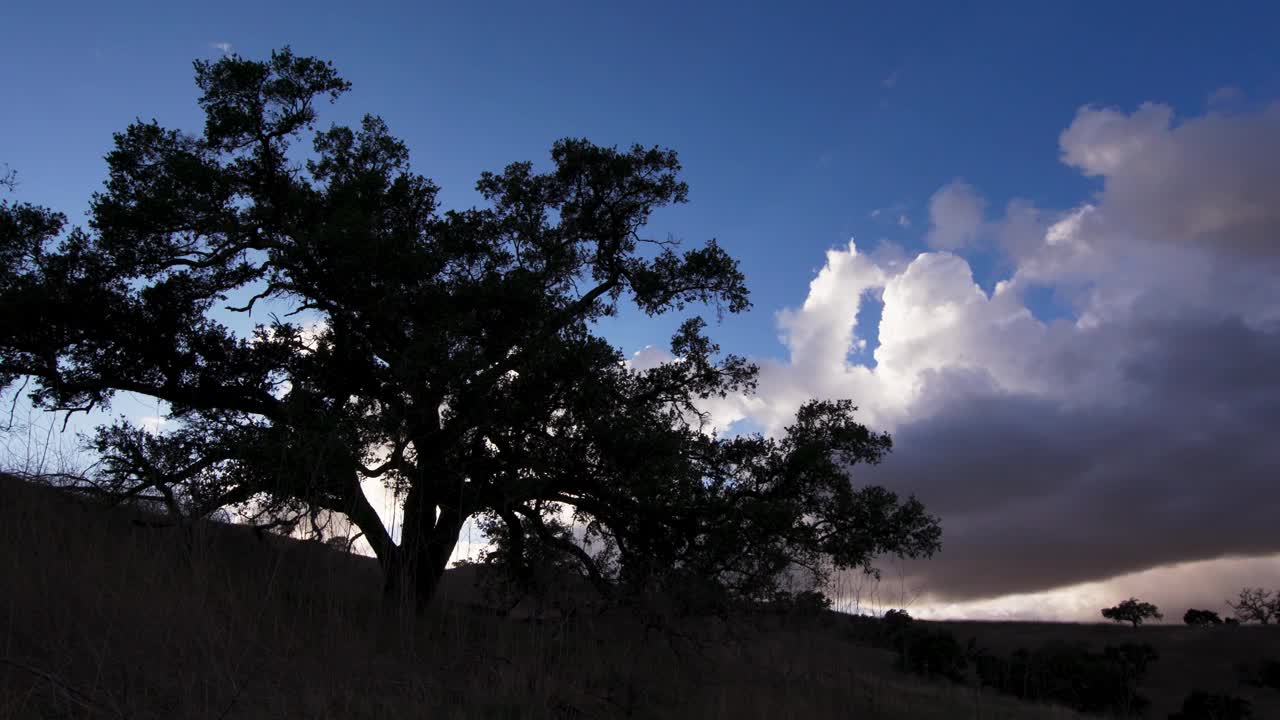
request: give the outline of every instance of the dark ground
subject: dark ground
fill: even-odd
[[[371,560],[338,552],[317,543],[260,538],[245,528],[208,524],[191,532],[138,526],[136,511],[107,509],[51,491],[0,477],[0,719],[60,717],[159,718],[343,718],[382,717],[507,718],[678,717],[705,718],[1071,718],[1072,713],[900,674],[891,669],[892,653],[863,645],[851,619],[832,613],[815,616],[739,615],[728,620],[668,619],[670,632],[650,629],[631,611],[522,622],[478,608],[471,575],[452,572],[444,598],[420,618],[383,608],[377,567]],[[1224,689],[1253,698],[1261,718],[1280,717],[1279,691],[1251,691],[1234,683],[1233,662],[1263,655],[1280,656],[1280,633],[1270,628],[1144,628],[1016,623],[945,623],[959,635],[1000,651],[1053,639],[1109,644],[1130,638],[1154,644],[1162,655],[1146,688],[1161,719],[1190,688]]]

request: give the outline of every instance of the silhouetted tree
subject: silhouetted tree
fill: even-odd
[[[1188,609],[1184,615],[1183,619],[1185,624],[1194,626],[1205,625],[1219,625],[1223,622],[1220,616],[1215,611],[1196,609]]]
[[[1228,600],[1227,604],[1231,607],[1238,619],[1243,622],[1257,622],[1265,625],[1276,619],[1280,619],[1280,593],[1273,593],[1260,588],[1243,588],[1235,601]]]
[[[1101,613],[1103,617],[1117,622],[1129,622],[1136,628],[1148,619],[1163,619],[1163,615],[1159,612],[1157,607],[1150,603],[1140,601],[1136,598],[1130,598],[1113,607],[1102,609]]]
[[[882,620],[884,626],[890,634],[897,633],[914,624],[914,619],[906,609],[890,609],[884,613]]]
[[[891,440],[855,422],[849,401],[810,401],[781,438],[714,436],[699,401],[754,388],[755,367],[711,343],[698,316],[683,321],[671,342],[678,361],[639,371],[592,328],[628,304],[651,316],[703,303],[734,314],[749,307],[743,274],[714,240],[692,250],[641,235],[653,210],[687,200],[674,151],[636,146],[621,151],[573,138],[554,143],[547,173],[524,161],[478,179],[483,208],[440,211],[435,184],[410,170],[407,147],[376,117],[314,133],[309,153],[295,143],[315,126],[317,101],[336,98],[350,88],[329,63],[283,50],[260,62],[232,55],[194,65],[206,125],[198,135],[139,121],[115,136],[104,190],[92,198],[89,228],[67,229],[64,215],[27,203],[0,204],[0,386],[30,377],[37,406],[70,412],[104,406],[122,390],[166,402],[173,429],[150,435],[121,421],[98,432],[103,488],[120,496],[171,496],[190,515],[236,505],[287,522],[322,510],[348,515],[381,560],[391,590],[430,600],[467,517],[487,513],[508,533],[508,561],[522,565],[537,545],[565,554],[602,586],[678,573],[707,579],[748,598],[776,594],[780,578],[801,568],[820,576],[830,568],[868,567],[879,554],[927,556],[939,548],[939,526],[916,499],[850,485],[850,466],[880,461]],[[403,496],[399,541],[387,531],[361,486],[377,481]],[[546,522],[566,508],[605,552],[594,556]],[[266,307],[271,321],[252,324],[252,311]]]

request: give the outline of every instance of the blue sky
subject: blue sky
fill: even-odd
[[[551,142],[562,136],[586,136],[599,143],[667,145],[680,152],[692,190],[690,205],[657,217],[652,231],[697,242],[715,236],[743,261],[756,312],[727,321],[717,335],[724,347],[759,356],[780,353],[771,314],[799,301],[825,250],[856,236],[861,246],[886,238],[915,249],[927,224],[927,200],[938,187],[958,176],[981,189],[994,209],[1016,196],[1049,206],[1068,206],[1092,184],[1058,161],[1054,140],[1082,104],[1128,108],[1156,99],[1184,112],[1199,112],[1214,89],[1234,85],[1252,96],[1276,96],[1280,80],[1267,56],[1280,13],[1269,3],[1241,3],[1226,11],[1201,3],[884,3],[828,3],[745,6],[738,3],[414,3],[355,6],[349,3],[14,3],[0,12],[0,96],[10,99],[0,117],[0,159],[21,173],[23,198],[47,203],[75,216],[104,178],[102,159],[113,133],[139,117],[194,130],[200,127],[190,60],[218,57],[217,42],[256,58],[283,44],[332,60],[355,87],[322,121],[351,122],[367,111],[382,115],[410,145],[417,169],[443,185],[446,205],[474,204],[473,183],[479,172],[522,159],[544,161]],[[674,321],[624,317],[607,330],[628,351],[665,339]],[[974,274],[987,289],[1008,270],[986,258],[974,258]]]
[[[355,88],[321,116],[323,125],[378,113],[410,147],[416,169],[442,186],[445,207],[471,206],[478,174],[520,159],[544,163],[553,140],[580,135],[602,144],[663,144],[681,153],[691,203],[657,214],[649,230],[696,243],[715,237],[742,262],[755,308],[712,329],[721,346],[761,363],[761,392],[710,408],[726,426],[776,432],[809,397],[853,397],[869,424],[892,431],[897,450],[870,478],[919,496],[944,520],[944,561],[911,570],[936,614],[1084,619],[1115,594],[1216,608],[1229,589],[1280,576],[1280,543],[1273,530],[1280,450],[1266,432],[1280,421],[1280,5],[1262,2],[990,3],[655,3],[247,4],[9,2],[0,15],[0,160],[19,173],[18,199],[46,204],[78,218],[101,183],[112,134],[138,117],[193,131],[201,127],[190,61],[231,51],[257,58],[282,45],[331,60]],[[626,312],[601,328],[613,342],[642,366],[667,359],[662,348],[679,318],[646,319]],[[148,406],[123,402],[116,409],[143,416]]]

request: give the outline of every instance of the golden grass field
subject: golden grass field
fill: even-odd
[[[5,479],[0,491],[0,719],[15,718],[606,718],[1073,718],[1067,710],[1025,704],[967,687],[931,683],[892,670],[892,653],[859,644],[852,620],[836,613],[805,617],[743,615],[726,620],[674,620],[670,632],[649,630],[631,614],[615,611],[538,622],[513,620],[476,607],[468,573],[454,572],[434,610],[417,617],[383,609],[374,561],[309,542],[259,537],[244,528],[206,523],[191,531],[137,526],[133,510],[110,510],[49,490]],[[1265,629],[1124,628],[1020,623],[951,623],[956,633],[1001,650],[1053,639],[1111,642],[1131,637],[1156,645],[1161,655],[1146,693],[1157,703],[1149,717],[1165,717],[1190,687],[1225,688],[1254,699],[1260,718],[1280,717],[1276,699],[1235,687],[1231,664],[1254,655],[1280,656],[1280,633]]]

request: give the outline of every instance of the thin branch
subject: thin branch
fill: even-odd
[[[72,407],[58,408],[66,411],[61,431],[65,432],[71,416],[77,412],[83,412],[87,415],[97,404],[98,400],[95,398],[89,401],[87,405],[79,407]]]
[[[12,430],[16,411],[16,404],[19,398],[29,383],[31,375],[24,375],[22,383],[15,392],[12,401],[7,425],[3,430],[7,432]]]
[[[268,284],[267,288],[260,293],[256,294],[250,298],[246,304],[238,307],[229,305],[224,306],[225,309],[232,312],[247,312],[251,315],[256,302],[267,298],[278,289],[276,285],[272,284]]]

